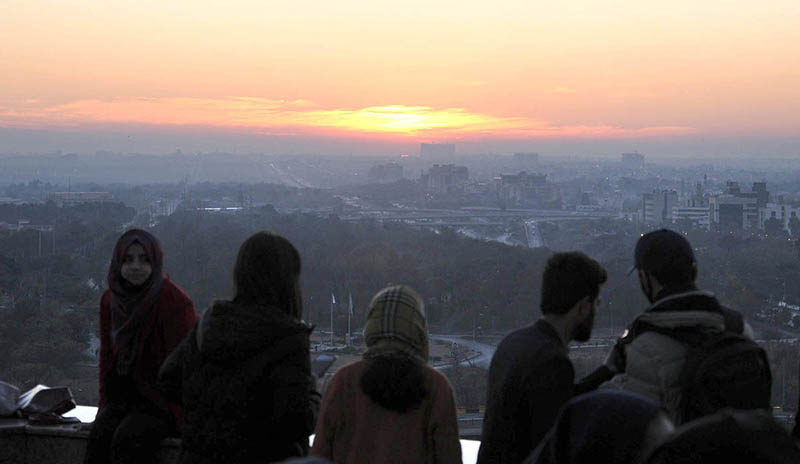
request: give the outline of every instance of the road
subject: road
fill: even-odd
[[[464,346],[475,352],[479,353],[478,356],[466,361],[462,362],[463,365],[469,365],[486,369],[488,369],[495,350],[494,346],[474,341],[455,335],[430,335],[429,339],[436,340],[440,340]]]

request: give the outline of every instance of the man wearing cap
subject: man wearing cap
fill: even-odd
[[[636,244],[634,265],[629,274],[636,270],[642,291],[651,304],[633,323],[631,328],[644,327],[649,329],[638,333],[626,333],[611,351],[606,361],[606,366],[617,375],[603,387],[615,387],[641,394],[663,403],[668,412],[676,413],[680,399],[680,377],[689,349],[685,343],[666,334],[671,332],[690,331],[701,334],[705,331],[717,332],[725,330],[753,338],[752,330],[739,312],[723,306],[712,293],[700,290],[696,287],[697,266],[692,247],[683,235],[667,229],[660,229],[643,235]]]

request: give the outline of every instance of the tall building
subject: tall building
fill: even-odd
[[[503,204],[511,206],[556,207],[560,207],[561,203],[560,189],[556,185],[547,183],[546,174],[530,173],[523,171],[517,174],[505,174],[500,176],[498,180],[498,198]]]
[[[655,191],[643,194],[642,203],[642,219],[645,224],[665,224],[672,222],[672,214],[673,208],[679,205],[678,194],[675,190],[664,190],[662,191]]]
[[[770,195],[767,189],[767,183],[764,181],[760,182],[754,182],[752,185],[752,192],[756,195],[757,203],[759,208],[766,206],[770,199]]]
[[[424,159],[451,159],[455,157],[455,144],[422,143],[420,149],[420,156]]]
[[[623,166],[628,168],[639,169],[644,167],[645,160],[645,156],[637,152],[631,153],[622,153],[621,159]]]
[[[468,170],[466,166],[458,166],[454,164],[448,164],[444,165],[434,164],[420,179],[423,186],[427,191],[440,194],[445,193],[463,193],[464,187],[467,183],[469,179]]]
[[[730,194],[722,194],[710,198],[709,210],[712,221],[719,229],[725,231],[747,229],[755,229],[758,224],[758,207],[756,198]]]
[[[523,164],[528,165],[537,163],[539,160],[539,154],[534,152],[517,152],[513,154],[514,161],[518,164]]]
[[[718,229],[725,230],[758,229],[764,225],[760,218],[760,208],[766,207],[769,200],[769,193],[766,188],[766,182],[753,182],[751,192],[743,192],[738,182],[728,180],[724,194],[711,197],[709,201],[710,215],[712,221]]]
[[[369,173],[369,177],[376,182],[393,182],[403,178],[403,166],[398,163],[390,162],[391,163],[378,164],[371,167]]]

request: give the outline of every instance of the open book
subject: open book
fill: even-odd
[[[48,387],[44,385],[39,385],[21,394],[17,387],[0,381],[0,416],[11,416],[19,412],[24,416],[30,416],[36,414],[45,414],[60,415],[75,408],[76,404],[68,387]]]

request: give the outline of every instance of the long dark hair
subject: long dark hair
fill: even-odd
[[[419,406],[424,398],[429,394],[430,386],[430,380],[426,374],[425,367],[419,360],[408,357],[398,357],[381,356],[365,360],[365,365],[361,374],[360,383],[362,390],[372,401],[385,408],[402,414]]]
[[[299,277],[301,270],[301,261],[299,253],[293,245],[282,236],[265,231],[260,231],[248,238],[240,247],[233,272],[234,288],[234,303],[275,307],[299,320],[302,318],[302,299],[299,284]]]

